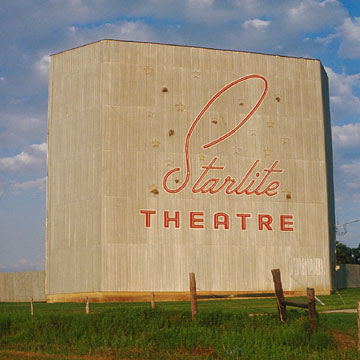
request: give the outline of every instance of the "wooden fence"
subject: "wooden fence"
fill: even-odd
[[[275,290],[275,295],[280,318],[281,322],[285,322],[287,318],[286,306],[290,306],[308,309],[311,330],[314,332],[317,328],[317,317],[315,301],[315,292],[313,288],[307,288],[307,302],[305,303],[289,301],[285,299],[283,292],[281,278],[281,274],[279,269],[271,269]]]

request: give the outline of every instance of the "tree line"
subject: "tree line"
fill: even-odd
[[[336,241],[336,254],[337,264],[360,264],[360,243],[357,248],[351,248],[344,244],[338,241]]]

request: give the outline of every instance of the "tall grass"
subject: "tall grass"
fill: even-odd
[[[158,308],[154,311],[143,307],[120,307],[86,315],[82,313],[38,313],[33,316],[13,313],[0,313],[0,348],[55,354],[111,354],[115,357],[124,358],[145,358],[149,359],[174,358],[195,358],[230,359],[234,358],[249,359],[334,359],[345,356],[344,351],[337,350],[330,334],[321,325],[318,332],[312,335],[309,326],[308,319],[303,312],[289,311],[289,319],[285,324],[281,324],[276,314],[250,317],[244,312],[221,310],[204,310],[197,315],[195,321],[191,321],[190,311]],[[355,359],[355,352],[348,351],[346,359]]]

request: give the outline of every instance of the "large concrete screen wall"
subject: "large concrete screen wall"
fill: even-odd
[[[105,40],[52,56],[50,79],[47,229],[47,291],[49,301],[72,299],[91,293],[102,299],[116,299],[134,292],[168,292],[179,295],[188,290],[188,272],[196,273],[198,290],[205,292],[257,292],[272,291],[271,268],[281,268],[284,289],[291,292],[302,291],[305,286],[315,287],[318,294],[331,291],[331,264],[333,260],[333,228],[334,220],[330,126],[328,103],[327,77],[319,61],[231,51]]]
[[[30,272],[0,273],[0,302],[17,302],[30,301],[31,297],[35,301],[46,301],[45,290],[45,271],[33,271],[35,272]]]

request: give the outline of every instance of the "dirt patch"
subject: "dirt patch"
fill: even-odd
[[[353,337],[349,335],[342,333],[338,331],[335,330],[331,332],[336,341],[339,349],[351,349],[356,347],[357,343],[356,339]]]
[[[191,350],[186,349],[182,347],[179,348],[178,351],[179,354],[189,355],[196,356],[207,356],[214,355],[215,351],[214,349],[210,348],[206,348],[199,346],[198,345],[195,349]]]

